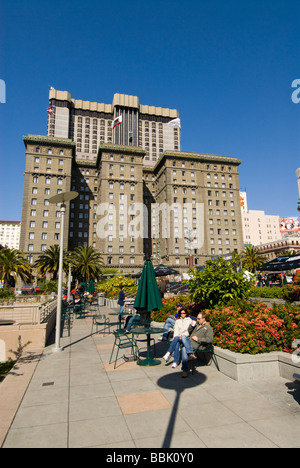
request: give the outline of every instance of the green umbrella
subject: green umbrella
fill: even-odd
[[[150,348],[150,334],[158,331],[151,328],[151,323],[150,312],[153,310],[159,310],[163,308],[160,294],[156,280],[153,266],[151,261],[145,261],[137,292],[134,304],[135,307],[141,315],[141,323],[143,322],[142,315],[146,316],[146,326],[142,328],[141,333],[145,333],[147,336],[147,358],[142,360],[138,359],[138,364],[142,366],[152,366],[160,364],[160,360],[155,360],[151,358]],[[160,333],[164,330],[161,329],[157,329]]]
[[[134,304],[134,307],[140,311],[143,311],[149,313],[153,310],[159,310],[163,308],[160,294],[156,280],[154,269],[151,261],[145,261],[137,292]]]
[[[91,280],[88,285],[88,291],[91,293],[89,294],[94,294],[95,291],[94,282]]]

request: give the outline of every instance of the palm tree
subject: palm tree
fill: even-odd
[[[59,245],[53,245],[48,248],[44,253],[39,256],[34,265],[38,269],[41,274],[52,273],[53,277],[53,281],[57,279],[59,268],[59,257],[60,249]],[[66,273],[68,270],[67,252],[64,249],[63,260],[63,269]]]
[[[248,246],[243,250],[242,255],[242,259],[244,269],[245,268],[252,273],[256,273],[257,268],[267,261],[266,260],[265,256],[261,254],[258,250],[258,249],[251,245],[252,246]]]
[[[73,268],[73,274],[79,281],[83,281],[88,282],[92,280],[98,280],[102,274],[103,262],[101,254],[98,252],[93,247],[89,246],[78,246],[71,254],[71,260]]]
[[[23,253],[18,250],[5,248],[0,250],[0,278],[3,282],[4,286],[8,286],[11,281],[12,276],[15,282],[18,276],[19,276],[21,280],[25,282],[29,282],[33,280],[32,273],[32,268],[30,264],[24,257]]]

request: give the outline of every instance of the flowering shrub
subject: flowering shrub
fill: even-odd
[[[162,299],[163,307],[161,310],[151,312],[151,318],[153,321],[160,322],[165,322],[168,317],[171,316],[175,316],[175,315],[177,311],[177,306],[176,308],[177,303],[182,303],[184,307],[188,308],[189,309],[190,300],[189,300],[188,296],[174,296],[174,297]]]
[[[283,290],[283,298],[290,302],[299,301],[300,301],[300,285],[298,284],[292,283],[294,284],[287,285],[282,288]]]
[[[209,321],[214,331],[215,337],[214,344],[222,348],[241,353],[246,353],[255,354],[276,351],[292,352],[292,342],[296,339],[300,339],[300,332],[299,328],[300,320],[300,308],[293,306],[281,305],[274,305],[270,308],[264,303],[249,303],[250,307],[243,311],[237,308],[229,307],[207,311],[209,316]]]
[[[290,305],[274,304],[271,308],[262,302],[255,303],[244,300],[238,300],[235,304],[220,308],[207,310],[208,319],[214,331],[214,344],[224,349],[230,350],[234,352],[256,354],[277,351],[293,352],[292,344],[295,339],[300,339],[300,307]],[[191,303],[188,296],[180,296],[162,300],[164,307],[159,311],[152,312],[151,317],[153,321],[163,322],[171,315],[175,315],[176,311],[176,305],[179,301],[188,309],[191,315],[196,316],[204,307],[195,303]]]

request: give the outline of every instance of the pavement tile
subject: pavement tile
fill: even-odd
[[[25,428],[13,429],[11,428],[8,434],[3,448],[67,448],[68,442],[68,423],[62,423],[60,424],[53,424],[41,426],[34,426],[30,428]]]
[[[116,449],[121,448],[171,448],[175,449],[229,447],[299,447],[300,417],[300,387],[280,377],[242,383],[236,382],[210,366],[200,366],[186,379],[182,379],[180,367],[174,370],[169,366],[140,367],[135,361],[118,360],[116,369],[108,364],[114,340],[114,335],[105,336],[98,334],[91,335],[91,320],[88,316],[83,320],[74,320],[69,337],[65,331],[61,341],[64,348],[61,353],[53,353],[51,344],[45,348],[41,356],[38,352],[35,360],[20,363],[15,373],[8,376],[0,386],[0,445],[4,448],[79,448],[83,447]],[[160,342],[157,347],[158,358],[161,359],[163,349]],[[110,309],[102,307],[101,313],[109,313]]]
[[[250,425],[258,431],[263,434],[271,440],[280,448],[300,448],[300,420],[298,415],[290,414],[286,414],[285,416],[275,417],[270,418],[266,419],[257,420],[249,422]]]
[[[244,422],[234,424],[230,424],[225,426],[218,426],[204,427],[201,429],[196,429],[195,432],[208,448],[277,448],[276,444],[264,436],[261,432],[257,431]]]
[[[151,411],[155,411],[163,409],[171,408],[171,404],[167,400],[160,391],[154,391],[152,392],[147,392],[135,394],[126,395],[122,395],[117,397],[118,402],[123,414],[133,414],[146,412]]]
[[[121,443],[131,439],[131,437],[126,424],[122,417],[118,416],[110,416],[94,419],[88,419],[77,421],[70,421],[69,426],[69,448],[85,448],[108,444]]]

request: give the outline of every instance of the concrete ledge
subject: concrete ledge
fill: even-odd
[[[215,354],[221,372],[233,379],[241,382],[249,380],[256,380],[258,379],[279,376],[294,381],[293,374],[300,372],[300,360],[297,356],[282,352],[274,352],[255,355],[245,354],[241,354],[215,347]],[[210,365],[214,365],[213,361]]]
[[[26,345],[26,351],[30,351],[37,348],[41,349],[44,348],[51,333],[55,326],[56,320],[56,314],[53,314],[46,323],[34,325],[28,324],[17,324],[0,327],[0,362],[4,362],[9,359],[16,360],[15,352],[18,352],[19,343],[22,347]],[[20,337],[20,344],[19,342],[19,336]]]

